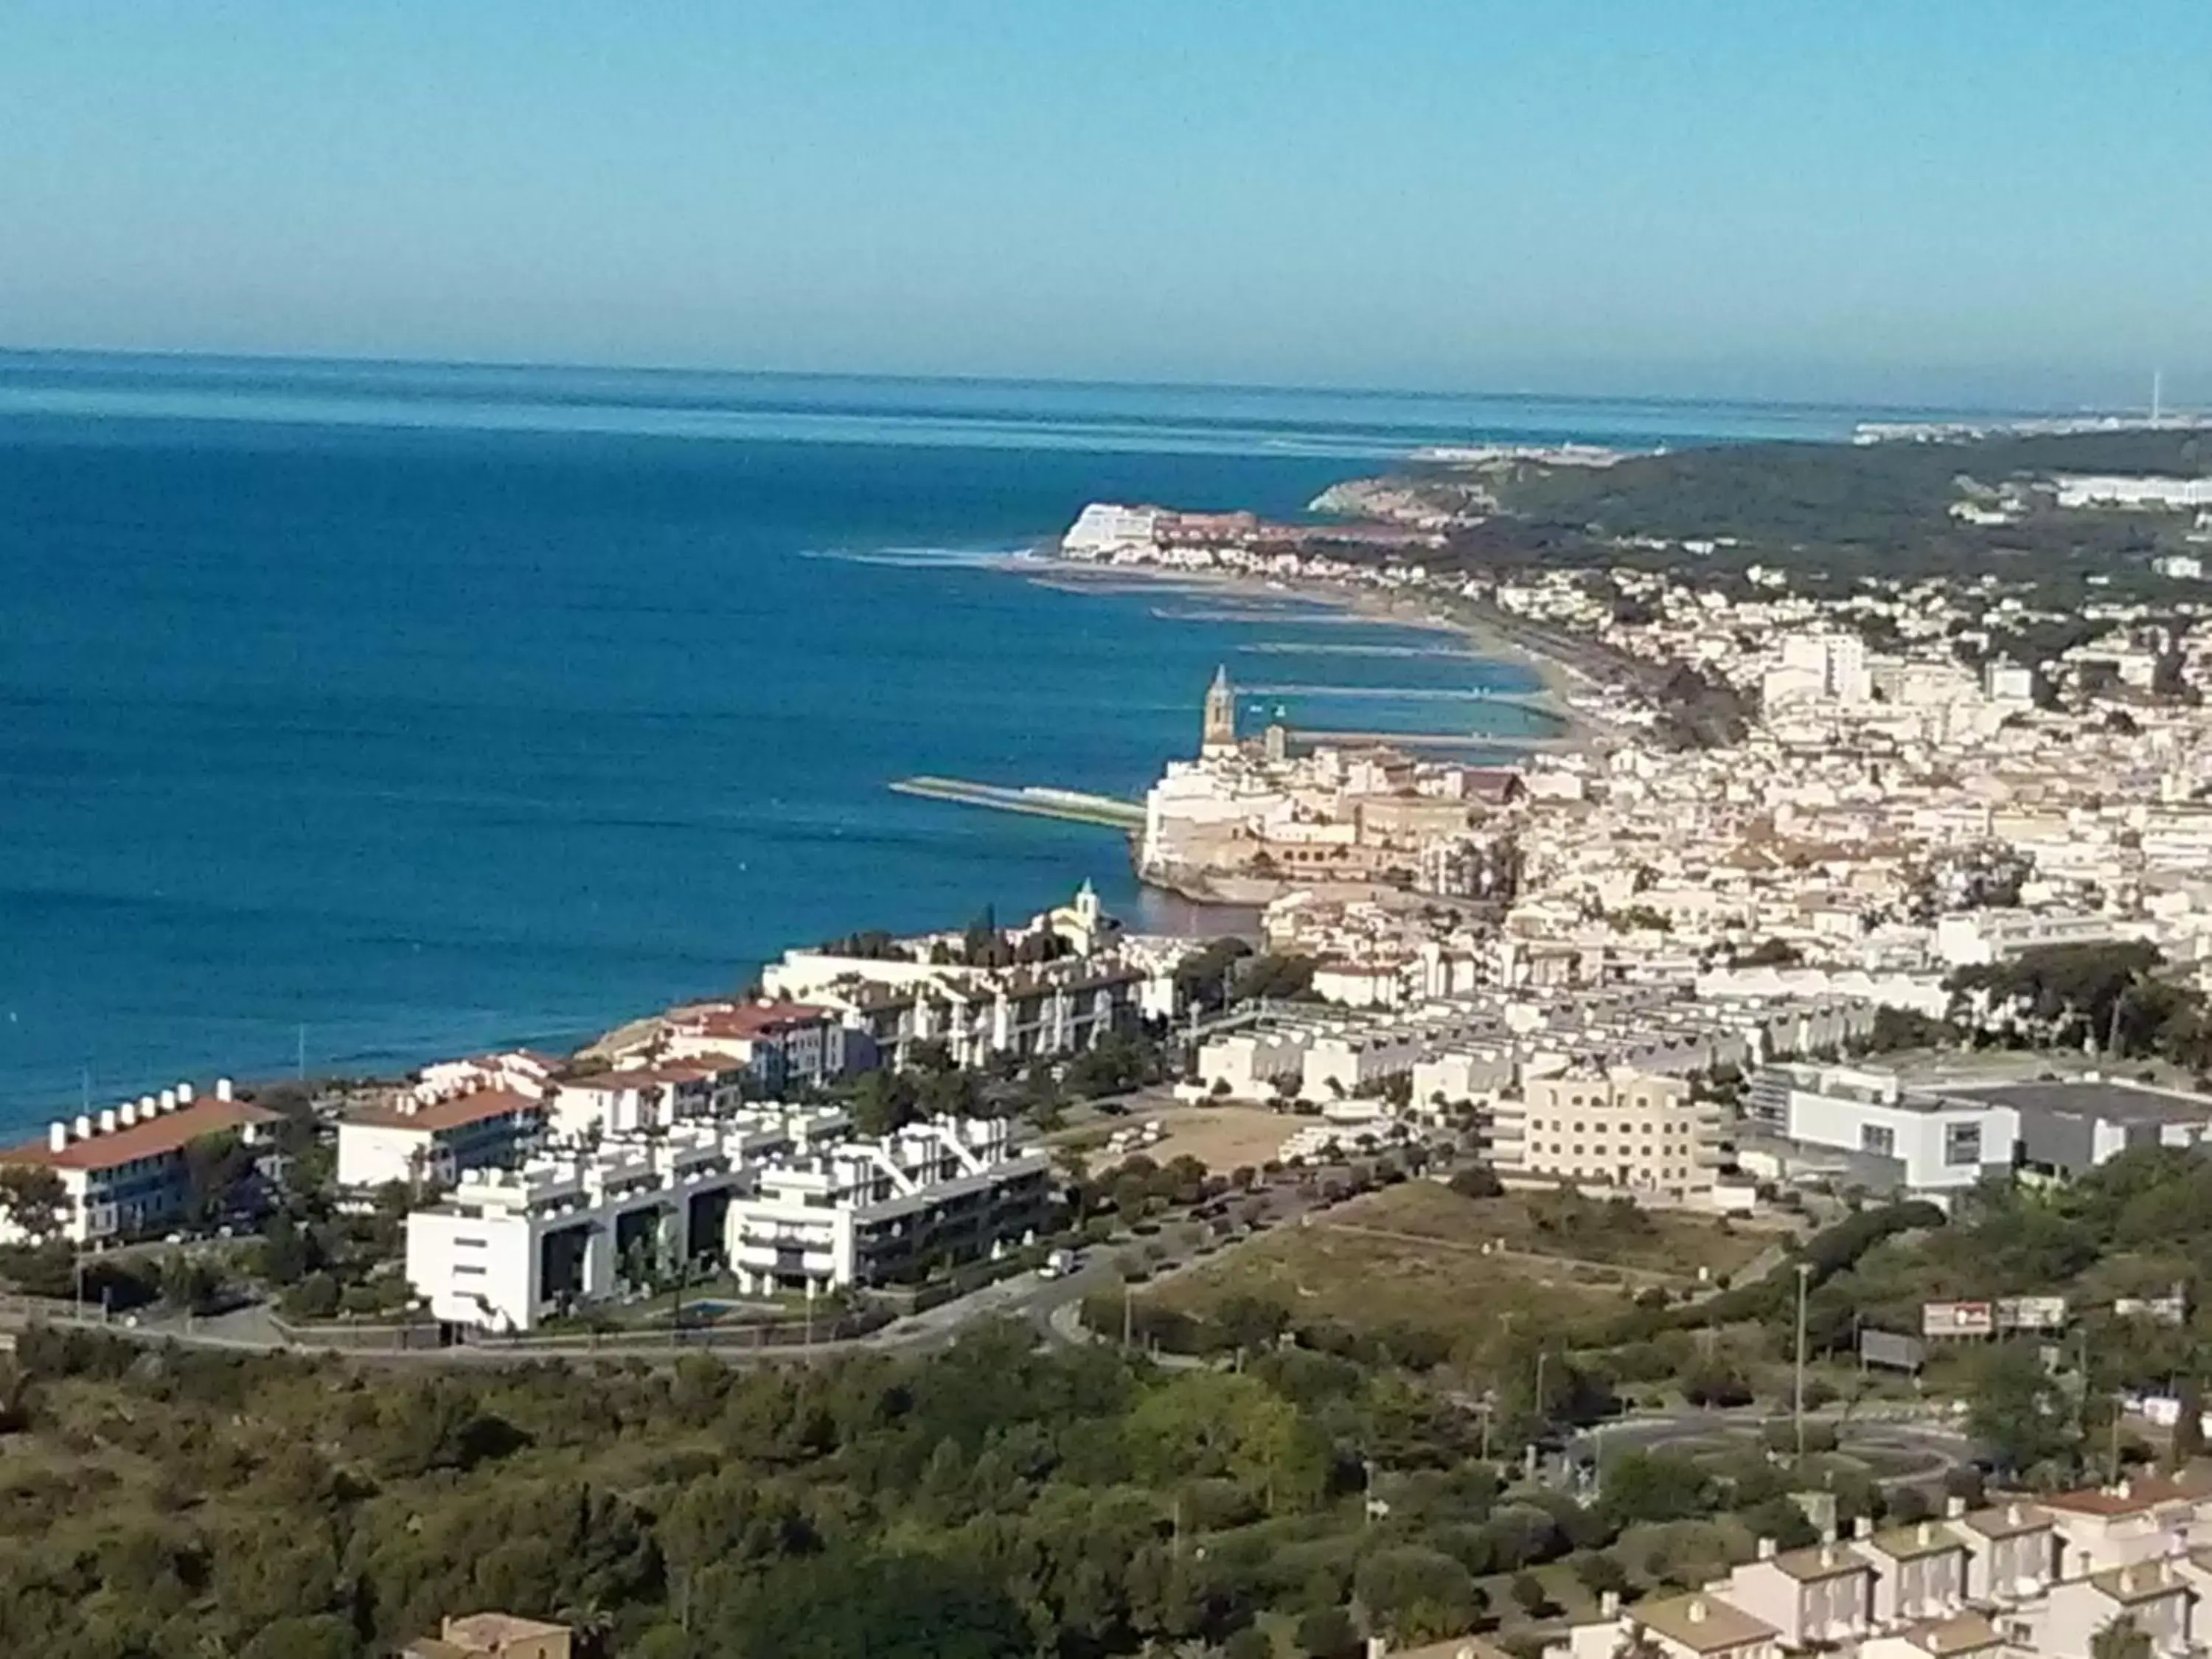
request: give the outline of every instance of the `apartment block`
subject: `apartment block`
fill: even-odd
[[[341,1187],[363,1193],[392,1183],[451,1185],[466,1170],[501,1167],[514,1163],[544,1129],[548,1115],[543,1097],[499,1088],[478,1089],[441,1098],[422,1085],[400,1092],[382,1105],[356,1109],[338,1121],[336,1176]]]
[[[1719,1106],[1692,1099],[1690,1085],[1682,1079],[1624,1070],[1606,1072],[1589,1066],[1546,1078],[1523,1079],[1522,1100],[1500,1100],[1494,1105],[1493,1163],[1500,1173],[1544,1176],[1686,1202],[1709,1198],[1715,1184],[1723,1126]]]
[[[60,1236],[81,1245],[125,1239],[163,1230],[182,1215],[193,1198],[185,1149],[195,1141],[234,1133],[249,1145],[260,1141],[278,1115],[234,1097],[231,1082],[219,1079],[211,1096],[199,1096],[188,1082],[101,1111],[50,1123],[46,1138],[0,1151],[0,1164],[52,1170],[63,1191]],[[0,1220],[0,1242],[25,1242],[25,1236],[12,1221]]]
[[[527,1331],[549,1315],[613,1295],[622,1283],[665,1263],[726,1259],[730,1206],[761,1164],[844,1132],[842,1114],[762,1109],[728,1121],[683,1124],[648,1136],[610,1139],[590,1149],[570,1148],[532,1158],[516,1170],[469,1170],[441,1200],[410,1213],[406,1224],[406,1271],[410,1285],[440,1321],[507,1331]]]
[[[820,1290],[917,1279],[933,1268],[988,1256],[997,1248],[1024,1242],[1046,1223],[1052,1202],[1050,1161],[1044,1154],[1017,1155],[1006,1120],[940,1119],[905,1127],[881,1139],[854,1139],[764,1163],[728,1210],[726,1260],[743,1286],[750,1291]]]

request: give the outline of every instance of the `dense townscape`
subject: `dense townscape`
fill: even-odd
[[[1257,910],[1249,938],[1139,935],[1083,890],[1034,917],[904,937],[866,932],[786,952],[747,987],[622,1025],[575,1052],[462,1055],[396,1079],[185,1083],[65,1115],[0,1158],[0,1265],[9,1279],[0,1642],[62,1659],[791,1655],[1723,1659],[1845,1651],[1876,1659],[2141,1659],[2198,1650],[2212,1576],[2202,1275],[2210,1268],[2212,771],[2197,479],[2051,471],[1955,484],[1937,516],[1978,533],[2056,516],[2159,515],[2111,568],[1829,569],[1736,530],[1706,539],[1606,527],[1607,558],[1481,559],[1470,545],[1518,512],[1498,472],[1608,479],[1638,463],[1605,451],[1455,451],[1328,500],[1369,526],[1094,506],[1068,534],[1062,562],[1261,603],[1312,599],[1521,654],[1544,689],[1493,700],[1501,730],[1378,739],[1295,729],[1218,675],[1128,833],[1144,879]],[[1838,452],[2009,441],[1925,432]]]

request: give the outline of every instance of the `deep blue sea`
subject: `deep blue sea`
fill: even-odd
[[[1012,575],[987,556],[1048,539],[1094,497],[1293,514],[1325,484],[1424,443],[1570,438],[1638,444],[1839,434],[1856,416],[1842,410],[689,374],[0,354],[0,1131],[187,1076],[372,1070],[515,1041],[562,1044],[681,996],[733,988],[781,948],[867,927],[904,929],[1027,914],[1092,877],[1114,907],[1139,908],[1123,845],[1113,834],[893,795],[888,781],[916,772],[1133,794],[1195,740],[1199,700],[1217,662],[1246,683],[1409,695],[1269,694],[1304,724],[1416,726],[1475,685],[1520,685],[1515,669],[1469,658],[1375,656],[1310,647],[1395,641],[1297,611],[1223,621],[1218,605],[1153,591],[1077,595]]]

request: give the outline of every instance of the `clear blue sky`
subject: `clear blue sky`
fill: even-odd
[[[1462,0],[5,0],[0,28],[0,343],[1116,378],[1848,397],[2136,398],[2160,364],[2175,396],[2212,404],[2212,4],[2204,0],[1588,0],[1557,6]]]

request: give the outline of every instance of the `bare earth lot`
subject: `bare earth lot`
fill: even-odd
[[[1503,1340],[1513,1331],[1570,1341],[1607,1323],[1634,1293],[1656,1284],[1686,1288],[1701,1266],[1717,1274],[1740,1269],[1770,1241],[1702,1218],[1632,1212],[1542,1194],[1471,1200],[1436,1182],[1415,1180],[1392,1186],[1240,1246],[1217,1261],[1166,1280],[1150,1293],[1161,1305],[1205,1316],[1240,1296],[1276,1302],[1297,1320],[1321,1319],[1370,1333],[1400,1326],[1423,1329],[1474,1350]]]

